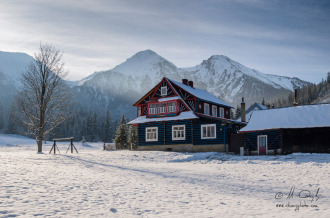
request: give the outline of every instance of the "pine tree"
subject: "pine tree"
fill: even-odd
[[[235,112],[235,119],[238,119],[241,115],[241,109],[239,105],[237,105]]]
[[[128,136],[127,131],[127,127],[126,120],[124,114],[122,114],[122,118],[121,119],[120,124],[116,132],[115,139],[116,147],[120,149],[128,148],[127,147],[127,140]]]
[[[6,134],[7,133],[12,134],[16,134],[18,133],[17,128],[16,119],[17,121],[17,114],[15,114],[15,109],[14,111],[12,106],[9,114],[8,123]]]
[[[110,113],[110,111],[107,111],[106,116],[104,131],[104,137],[103,141],[106,142],[111,142],[112,140],[112,123]]]
[[[131,150],[132,150],[136,149],[138,140],[137,132],[137,128],[135,126],[131,125],[130,124],[129,131],[129,138],[128,143]]]

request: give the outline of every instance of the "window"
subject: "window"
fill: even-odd
[[[161,96],[166,96],[167,94],[167,86],[163,86],[165,87],[161,87]]]
[[[166,103],[162,103],[158,105],[158,112],[159,114],[166,113]]]
[[[173,112],[177,112],[176,111],[175,105],[176,106],[175,102],[169,102],[167,105],[167,113]]]
[[[204,104],[204,114],[209,115],[210,115],[209,104],[205,103]]]
[[[138,109],[138,116],[142,115],[141,114],[141,106],[139,106]]]
[[[212,106],[212,116],[217,117],[217,106],[213,105]]]
[[[220,107],[220,118],[224,118],[224,108],[222,107]]]
[[[172,126],[172,140],[185,140],[185,125],[174,125],[176,126]]]
[[[201,125],[201,138],[204,139],[209,139],[216,138],[216,124],[209,124],[207,125]]]
[[[149,141],[158,141],[158,127],[149,127],[147,128],[146,129],[146,139],[147,143]]]
[[[157,104],[150,104],[149,107],[149,114],[157,114]]]

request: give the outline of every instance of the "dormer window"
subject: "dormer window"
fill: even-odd
[[[165,87],[161,87],[161,96],[166,96],[167,94],[167,86],[163,86]]]
[[[224,108],[222,107],[220,107],[220,118],[224,118]]]
[[[212,105],[212,115],[213,117],[217,117],[217,106],[216,105]]]
[[[204,104],[204,114],[209,115],[210,115],[210,113],[209,104],[205,103]]]

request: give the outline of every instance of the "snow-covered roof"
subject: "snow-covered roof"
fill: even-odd
[[[254,111],[249,122],[245,127],[240,130],[240,132],[246,132],[253,131],[274,129],[289,128],[302,128],[325,127],[330,127],[330,104],[320,104],[316,105],[311,105],[301,106],[282,108],[278,108],[266,110],[262,110]]]
[[[178,96],[173,96],[175,97],[162,98],[158,99],[158,102],[171,101],[171,100],[182,99]]]
[[[136,124],[152,122],[162,121],[179,120],[190,119],[194,119],[198,118],[192,111],[189,111],[185,112],[180,112],[182,113],[178,116],[165,117],[155,118],[148,118],[145,116],[140,116],[133,120],[128,123],[129,124]]]
[[[269,109],[267,107],[261,104],[257,103],[255,103],[260,109],[264,110]]]
[[[171,82],[195,96],[198,98],[202,99],[206,101],[212,102],[218,104],[232,108],[233,108],[232,106],[216,97],[213,95],[204,90],[193,87],[195,88],[193,88],[187,85],[185,85],[176,81],[169,79],[167,79]]]

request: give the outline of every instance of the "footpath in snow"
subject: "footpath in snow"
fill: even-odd
[[[102,143],[92,143],[87,146],[83,146],[79,143],[75,143],[78,150],[78,154],[65,153],[69,142],[59,144],[60,154],[48,154],[52,144],[48,142],[44,147],[44,154],[36,154],[36,148],[35,141],[23,137],[0,135],[0,217],[28,216],[75,217],[179,217],[187,216],[198,217],[330,217],[330,154],[295,154],[284,156],[246,156],[242,157],[213,152],[203,153],[186,153],[146,151],[102,151]]]

